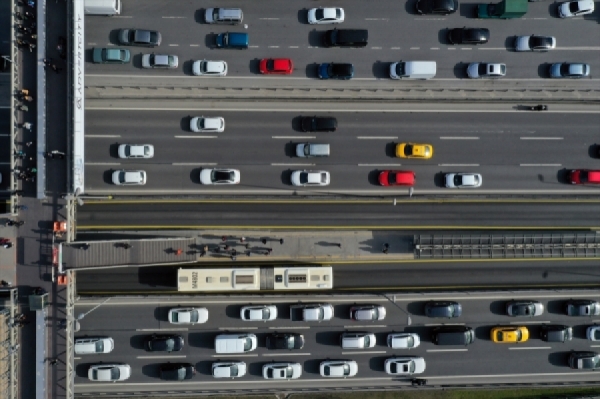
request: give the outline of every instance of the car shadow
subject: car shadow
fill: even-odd
[[[108,39],[109,43],[114,44],[112,45],[120,46],[121,44],[118,38],[120,29],[114,29],[109,32],[109,36]]]
[[[144,376],[153,378],[160,379],[160,367],[161,363],[155,363],[153,364],[149,364],[143,365],[141,371]]]
[[[109,147],[109,156],[112,158],[119,158],[118,151],[118,149],[120,145],[120,143],[116,142],[118,143],[110,144]]]
[[[84,58],[85,62],[89,63],[93,63],[93,48],[89,49],[86,49],[84,52]]]
[[[516,47],[515,43],[518,36],[509,36],[505,38],[504,46],[507,51],[516,52]]]
[[[288,169],[281,172],[281,176],[280,176],[282,184],[286,185],[287,186],[293,186],[291,182],[291,175],[293,171],[294,170]]]
[[[596,144],[592,144],[588,149],[588,155],[592,158],[596,159],[600,158],[600,145]]]
[[[558,169],[556,176],[557,181],[562,184],[570,184],[570,180],[569,177],[570,173],[570,169],[563,168],[559,170]]]
[[[195,61],[196,60],[187,60],[189,61],[184,61],[182,65],[182,71],[185,75],[190,76],[194,76],[193,71],[193,65]]]
[[[291,141],[287,143],[286,143],[284,147],[285,156],[291,158],[296,157],[296,153],[295,149],[296,149],[297,144]]]
[[[381,170],[373,170],[368,173],[368,180],[369,184],[377,186],[380,186],[378,178],[380,173],[383,171]]]
[[[219,34],[215,33],[211,32],[211,33],[206,34],[205,39],[205,46],[210,49],[215,49],[219,48],[216,46],[216,39],[218,35]]]
[[[88,371],[91,366],[98,364],[98,362],[92,362],[90,363],[81,363],[76,365],[75,368],[75,373],[77,377],[86,378],[84,379],[88,380]]]
[[[213,349],[214,351],[214,343],[216,336],[222,333],[227,333],[226,331],[222,331],[218,333],[210,332],[197,332],[189,333],[187,338],[187,342],[190,347],[198,348]]]
[[[194,21],[199,24],[206,24],[205,19],[205,15],[206,9],[204,8],[200,8],[194,12]]]
[[[395,151],[395,149],[398,143],[392,142],[391,143],[387,143],[385,147],[385,156],[387,157],[396,158]]]
[[[291,121],[291,126],[292,130],[299,132],[303,132],[301,124],[303,116],[302,115],[294,117]]]
[[[549,71],[551,64],[552,63],[543,63],[538,66],[538,76],[542,78],[550,78],[550,74]]]
[[[324,359],[314,359],[310,360],[306,360],[303,365],[303,371],[304,373],[320,375],[320,369],[319,371],[320,364]]]
[[[314,47],[324,47],[322,43],[324,34],[325,34],[324,31],[317,31],[315,28],[308,33],[308,40],[309,46]]]
[[[563,316],[565,315],[564,309],[564,305],[565,301],[563,300],[549,300],[546,306],[546,311],[550,314],[557,314]]]
[[[249,66],[248,64],[249,71],[250,73],[258,75],[261,75],[260,70],[260,59],[256,58],[254,59],[249,61]]]
[[[241,321],[240,316],[240,311],[243,305],[227,305],[225,309],[225,314],[227,317]],[[252,304],[247,304],[250,305]]]
[[[309,9],[305,7],[297,12],[297,19],[298,23],[308,25],[308,11]]]
[[[148,334],[140,335],[134,335],[130,337],[130,345],[132,348],[137,349],[146,350],[144,344],[146,337],[153,335],[149,333]]]
[[[305,69],[305,74],[307,78],[314,79],[319,79],[318,74],[318,70],[319,64],[315,62],[316,63],[307,64],[306,68]]]
[[[448,40],[448,35],[451,30],[451,28],[444,28],[446,29],[441,29],[438,33],[438,40],[440,44],[444,44],[452,46],[454,45]]]
[[[504,300],[502,301],[492,301],[489,306],[491,314],[498,315],[507,316],[506,313],[506,303],[509,302]]]
[[[415,0],[409,0],[405,2],[404,7],[406,13],[410,15],[422,15],[416,10],[417,2],[419,1]]]
[[[463,17],[470,18],[478,18],[477,7],[479,3],[483,3],[485,2],[473,3],[469,3],[465,4],[463,1],[463,3],[459,3],[459,15]]]
[[[139,69],[144,69],[142,66],[142,56],[146,53],[133,54],[132,52],[131,57],[131,62],[133,67]]]
[[[411,314],[411,315],[420,316],[425,316],[425,312],[424,310],[425,304],[429,302],[430,301],[415,301],[410,303],[406,305],[407,312]]]
[[[190,128],[190,123],[191,119],[195,116],[189,115],[182,118],[181,117],[180,124],[180,129],[184,131],[191,132],[192,132]]]
[[[200,361],[195,364],[195,368],[198,374],[207,375],[212,376],[212,365],[214,361],[212,360],[209,361],[207,360],[203,361]]]
[[[454,66],[453,71],[453,72],[456,78],[463,79],[468,78],[466,71],[469,64],[470,63],[460,62],[459,62]]]
[[[168,313],[171,308],[179,307],[181,306],[178,305],[174,306],[167,306],[169,307],[161,306],[157,306],[154,310],[154,314],[155,320],[160,321],[168,322]]]
[[[381,372],[385,372],[385,367],[384,369],[385,361],[390,356],[374,356],[376,357],[371,357],[368,362],[369,364],[369,368],[374,371]]]
[[[190,171],[190,180],[195,184],[201,184],[200,181],[200,173],[203,168],[195,168]]]
[[[564,367],[568,367],[568,359],[570,355],[571,352],[565,351],[560,351],[562,352],[558,352],[550,353],[548,356],[548,362],[551,364],[555,366]]]
[[[445,187],[444,178],[446,174],[445,172],[440,171],[434,175],[434,185],[441,188]]]
[[[476,327],[474,328],[476,339],[477,340],[487,341],[491,341],[490,332],[492,328],[497,326],[501,324],[495,324],[497,325],[484,326]]]
[[[392,62],[385,62],[377,60],[373,65],[372,68],[372,73],[375,78],[380,79],[389,79],[389,69]]]
[[[112,175],[115,170],[113,169],[109,170],[108,170],[103,173],[103,179],[104,183],[113,185],[112,179]]]

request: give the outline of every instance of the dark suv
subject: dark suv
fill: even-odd
[[[146,338],[144,347],[145,346],[146,350],[151,351],[159,351],[166,352],[179,351],[183,348],[184,344],[184,340],[182,336],[174,334],[170,335],[160,335],[154,334]]]
[[[484,44],[488,42],[490,35],[489,29],[485,28],[457,28],[449,30],[448,35],[448,41],[452,44]]]
[[[302,349],[304,345],[304,339],[303,335],[295,333],[274,333],[267,336],[266,341],[266,347],[269,349],[285,349],[289,350],[298,349]]]
[[[194,376],[196,372],[192,364],[188,363],[168,363],[160,365],[160,378],[164,380],[181,381],[186,379],[190,379]]]
[[[301,125],[302,131],[307,132],[332,132],[336,131],[337,127],[337,119],[334,117],[321,117],[314,116],[310,117],[301,117]]]
[[[573,335],[571,327],[564,325],[559,325],[545,324],[541,326],[540,334],[540,338],[544,341],[549,342],[564,342],[572,340]]]
[[[425,308],[425,314],[427,317],[438,318],[453,318],[461,316],[462,312],[462,307],[459,303],[455,302],[447,301],[431,301],[426,303]]]

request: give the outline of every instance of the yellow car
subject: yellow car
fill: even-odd
[[[433,156],[433,149],[432,145],[428,144],[405,143],[401,143],[396,145],[396,156],[402,158],[413,158],[428,159]]]
[[[529,332],[526,326],[499,326],[491,329],[490,337],[493,342],[498,343],[519,343],[527,341],[529,338]]]

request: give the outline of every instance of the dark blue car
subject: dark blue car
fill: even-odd
[[[318,75],[320,79],[338,79],[347,80],[351,79],[354,75],[354,68],[352,64],[340,63],[324,63],[319,65],[318,70]]]

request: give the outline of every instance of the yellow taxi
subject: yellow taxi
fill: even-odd
[[[491,329],[490,335],[493,342],[498,343],[519,343],[527,341],[529,338],[529,332],[526,326],[499,326]]]
[[[402,158],[411,158],[428,159],[433,156],[433,146],[429,144],[403,143],[401,143],[396,145],[396,156]]]

